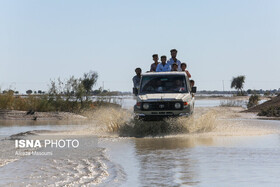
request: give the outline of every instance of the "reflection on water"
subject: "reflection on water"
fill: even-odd
[[[172,150],[181,149],[192,148],[199,145],[207,145],[209,146],[213,144],[213,138],[211,137],[202,137],[198,138],[190,137],[182,137],[170,136],[172,137],[160,138],[151,138],[137,139],[136,138],[135,143],[137,150],[137,152],[142,152],[145,154],[146,151],[153,150]]]
[[[197,166],[197,159],[191,157],[191,148],[197,144],[204,143],[211,144],[211,138],[203,139],[173,138],[157,138],[153,139],[147,138],[149,139],[138,139],[135,141],[136,155],[140,163],[140,180],[145,187],[150,185],[157,186],[167,186],[190,185],[199,184]]]

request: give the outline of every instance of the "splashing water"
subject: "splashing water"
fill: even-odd
[[[91,129],[86,129],[88,130],[101,133],[107,133],[112,134],[116,133],[120,136],[131,137],[159,136],[161,136],[172,134],[197,133],[210,131],[215,128],[216,124],[216,113],[214,110],[204,111],[199,111],[194,115],[188,118],[184,117],[172,118],[168,118],[161,121],[145,121],[133,119],[133,113],[127,110],[118,108],[101,108],[94,112],[90,113],[84,114],[91,120],[94,125],[91,126]]]
[[[217,114],[215,110],[210,110],[204,114],[200,115],[191,116],[190,118],[178,118],[175,120],[175,124],[173,121],[174,126],[183,126],[181,127],[185,130],[182,132],[192,133],[207,132],[211,131],[216,128],[217,124]]]
[[[87,114],[87,116],[90,120],[90,124],[86,132],[93,134],[97,134],[101,136],[110,136],[133,137],[145,137],[149,136],[154,137],[171,135],[196,134],[202,135],[202,133],[205,133],[213,135],[257,135],[274,133],[280,131],[269,125],[264,125],[260,122],[255,121],[248,114],[239,113],[240,110],[229,108],[226,111],[223,107],[211,108],[197,108],[194,114],[188,118],[184,117],[168,118],[161,121],[147,121],[137,120],[133,118],[133,113],[132,111],[119,108],[109,107],[107,108],[103,108]],[[246,116],[249,120],[246,120]]]
[[[103,107],[93,112],[89,112],[82,114],[84,115],[89,119],[92,124],[94,124],[90,130],[89,128],[89,130],[97,132],[106,132],[111,133],[118,132],[119,129],[129,121],[133,118],[133,114],[127,110],[119,108],[113,107]]]

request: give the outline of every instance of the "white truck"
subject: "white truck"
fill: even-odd
[[[140,85],[138,92],[136,105],[134,107],[134,111],[136,118],[145,119],[161,119],[165,117],[185,116],[189,116],[193,113],[194,109],[194,94],[196,91],[196,87],[191,87],[189,79],[185,72],[177,72],[151,72],[142,74]]]

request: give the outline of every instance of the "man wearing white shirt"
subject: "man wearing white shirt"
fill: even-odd
[[[172,49],[170,50],[171,56],[171,57],[167,62],[168,65],[171,66],[175,63],[178,65],[178,71],[181,71],[181,64],[180,60],[179,60],[176,58],[177,54],[177,50],[176,49]]]
[[[171,69],[170,64],[169,66],[166,62],[167,58],[166,56],[161,56],[161,63],[159,64],[158,65],[156,69],[156,72],[164,72],[171,71]]]

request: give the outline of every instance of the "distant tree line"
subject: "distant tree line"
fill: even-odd
[[[244,96],[245,95],[249,95],[256,94],[267,96],[276,95],[280,94],[280,90],[275,89],[271,90],[266,90],[258,89],[260,90],[254,89],[249,89],[245,91],[243,91]],[[206,90],[201,90],[196,92],[198,93],[196,94],[225,94],[238,95],[238,91],[220,91],[216,90],[212,91]]]
[[[278,95],[280,92],[280,87],[277,91],[277,89],[269,90],[261,90],[263,89],[256,90],[248,89],[246,92],[243,88],[245,83],[245,78],[247,78],[243,75],[239,75],[241,76],[233,77],[233,78],[231,82],[231,88],[233,88],[237,90],[238,91],[216,91],[218,90],[213,91],[209,91],[205,90],[199,91],[196,93],[205,94],[234,94],[242,96],[247,95],[251,95],[262,94],[266,96],[274,95]],[[253,101],[258,100],[253,98]]]
[[[30,89],[26,91],[27,96],[32,94],[37,95],[49,95],[57,97],[65,97],[69,99],[71,98],[75,98],[79,101],[83,102],[84,98],[87,102],[90,96],[100,96],[131,95],[131,92],[126,92],[114,91],[106,90],[101,87],[99,89],[91,90],[96,83],[99,75],[95,72],[91,71],[85,74],[80,78],[76,78],[72,75],[70,78],[63,81],[59,79],[51,81],[51,85],[49,91],[46,92],[41,90],[33,91]],[[243,89],[245,82],[245,76],[241,75],[233,78],[231,82],[231,88],[234,88],[238,91],[220,91],[216,90],[212,91],[206,90],[197,91],[198,94],[229,94],[244,95],[261,94],[267,96],[280,94],[280,89],[267,90],[259,89],[260,90],[252,89],[245,90]],[[15,94],[19,94],[19,91],[9,90],[5,90],[1,93],[5,94],[10,93]]]

